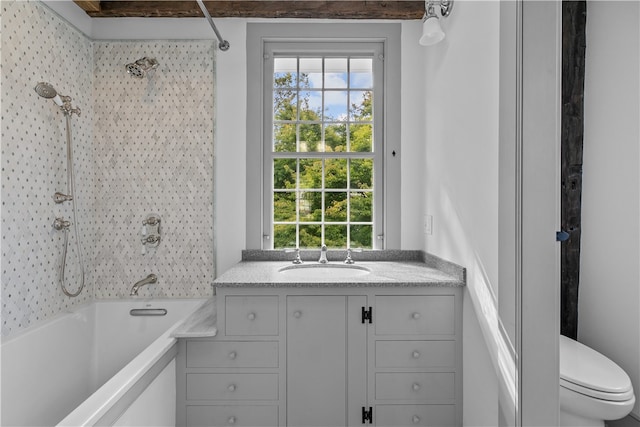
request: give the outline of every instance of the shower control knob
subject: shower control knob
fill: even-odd
[[[72,201],[74,196],[70,195],[66,195],[60,192],[56,192],[53,197],[54,203],[59,204],[68,201]]]
[[[71,223],[67,221],[62,218],[56,218],[54,221],[53,225],[54,229],[59,230],[57,231],[66,230],[70,227]]]

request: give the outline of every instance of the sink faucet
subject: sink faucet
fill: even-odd
[[[132,288],[130,294],[130,296],[138,296],[138,294],[139,288],[145,285],[152,284],[157,282],[157,276],[154,274],[149,274],[147,277],[135,283]]]
[[[327,247],[326,245],[322,245],[320,251],[320,257],[318,261],[319,263],[324,264],[328,263],[327,256]]]

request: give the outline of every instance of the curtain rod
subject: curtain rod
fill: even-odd
[[[218,46],[221,51],[226,51],[231,47],[228,41],[223,39],[204,4],[203,0],[197,0],[200,8],[216,35],[219,41],[219,45]]]

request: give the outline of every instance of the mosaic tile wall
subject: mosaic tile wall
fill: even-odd
[[[169,297],[189,297],[210,295],[213,278],[213,188],[214,44],[210,41],[155,41],[151,42],[95,42],[94,121],[96,224],[95,298],[115,298],[128,296],[132,284],[152,273],[158,275],[158,283],[141,289],[140,296]],[[161,242],[154,254],[142,255],[141,230],[143,220],[150,213],[160,214],[162,231]],[[124,65],[146,56],[155,58],[160,65],[151,76],[141,79],[128,76]]]
[[[91,145],[92,113],[93,50],[91,41],[40,4],[26,1],[2,1],[0,5],[2,30],[1,59],[1,166],[1,207],[2,333],[3,337],[92,299],[93,293],[93,247],[91,243],[95,238],[93,218],[93,151]],[[71,204],[56,205],[51,198],[56,191],[66,192],[66,155],[65,118],[54,103],[37,95],[33,89],[39,81],[50,82],[61,94],[73,97],[73,105],[82,108],[81,117],[72,116],[72,125],[79,234],[83,243],[82,253],[84,258],[86,287],[78,297],[72,299],[63,295],[58,280],[60,258],[63,245],[63,234],[53,229],[52,224],[56,216],[72,220]],[[72,241],[66,278],[68,288],[75,292],[80,281],[76,249]]]
[[[158,284],[140,289],[140,297],[197,297],[210,295],[214,276],[213,237],[213,173],[214,45],[211,41],[103,42],[90,40],[37,1],[0,1],[1,39],[1,160],[2,167],[1,316],[2,339],[95,298],[127,298],[132,284],[151,273],[158,275]],[[53,220],[58,216],[71,220],[71,205],[56,205],[51,198],[55,191],[66,192],[65,118],[52,101],[39,97],[33,89],[39,81],[50,82],[61,94],[73,97],[73,105],[82,108],[82,116],[72,118],[79,233],[81,238],[86,287],[78,298],[68,298],[61,292],[58,277],[64,235],[52,229]],[[162,216],[163,239],[154,254],[141,255],[140,231],[143,219],[151,212]],[[156,57],[161,64],[151,78],[138,80],[127,75],[123,65],[145,56]],[[71,244],[66,275],[68,287],[75,291],[79,278],[75,246]]]

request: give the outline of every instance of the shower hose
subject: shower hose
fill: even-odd
[[[78,260],[80,268],[81,278],[80,286],[76,292],[72,292],[68,291],[65,285],[65,275],[67,256],[67,250],[69,242],[69,227],[64,228],[65,233],[64,246],[61,259],[60,276],[60,284],[63,292],[66,296],[73,297],[78,296],[83,289],[85,280],[83,262],[80,250],[79,238],[77,223],[77,215],[74,180],[73,173],[73,158],[71,132],[71,112],[65,113],[66,119],[67,155],[67,194],[71,194],[74,198],[71,200],[73,211],[73,221],[72,223],[76,237],[75,241]]]

